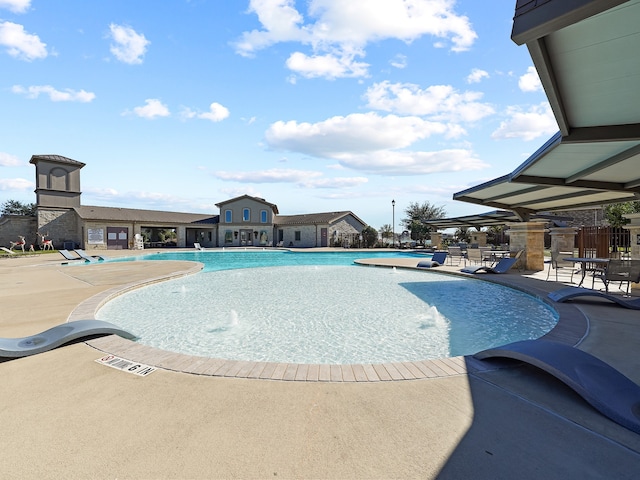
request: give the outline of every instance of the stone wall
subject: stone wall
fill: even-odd
[[[69,210],[38,208],[37,214],[38,226],[38,231],[42,234],[46,234],[52,242],[55,249],[59,249],[64,248],[64,243],[69,242],[74,243],[74,248],[82,245],[81,231],[78,226],[78,220],[75,211]]]
[[[38,237],[36,233],[37,229],[36,217],[16,215],[5,215],[0,217],[0,246],[10,248],[10,242],[17,242],[20,236],[25,237],[26,246],[24,247],[27,251],[32,243],[35,247],[39,244]]]

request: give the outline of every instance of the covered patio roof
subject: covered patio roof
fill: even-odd
[[[519,45],[526,44],[556,118],[560,131],[512,173],[455,194],[453,199],[513,211],[523,220],[529,219],[533,213],[562,210],[636,200],[640,200],[640,95],[636,87],[640,84],[640,0],[577,0],[570,2],[562,0],[520,0],[517,4],[511,38]]]
[[[491,212],[445,219],[436,219],[424,221],[423,223],[439,229],[443,229],[465,227],[478,227],[501,226],[513,222],[518,222],[522,220],[513,212],[505,210],[496,210]],[[536,219],[540,220],[562,222],[572,220],[568,217],[553,215],[537,214],[532,216],[532,220]]]

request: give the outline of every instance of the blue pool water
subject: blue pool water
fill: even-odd
[[[115,323],[137,335],[140,343],[180,353],[238,360],[298,363],[373,363],[420,360],[470,354],[496,345],[542,336],[558,322],[555,312],[537,299],[523,293],[487,282],[430,272],[358,266],[353,265],[354,259],[384,256],[414,256],[381,252],[307,253],[309,252],[233,251],[178,252],[149,255],[142,258],[196,260],[207,265],[202,273],[141,288],[110,301],[98,313],[98,318]]]

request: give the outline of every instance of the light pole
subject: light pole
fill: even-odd
[[[395,201],[393,198],[392,203],[392,248],[395,248]]]

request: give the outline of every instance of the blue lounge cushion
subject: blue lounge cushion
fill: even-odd
[[[590,404],[608,418],[640,435],[640,387],[613,367],[588,353],[571,346],[555,342],[537,339],[521,341],[479,352],[473,357],[483,360],[499,357],[520,360],[541,369],[559,379],[579,394]]]
[[[85,338],[98,335],[106,335],[115,334],[127,339],[134,339],[137,337],[109,322],[98,320],[79,320],[58,325],[40,333],[31,336],[18,338],[0,338],[0,357],[11,358],[19,358],[44,352],[81,338]]]
[[[577,287],[572,287],[568,287],[557,290],[548,294],[549,298],[557,302],[563,302],[576,297],[587,296],[591,296],[599,298],[602,298],[615,303],[620,306],[635,310],[640,310],[640,298],[635,298],[630,300],[626,300],[620,297],[595,290]]]

